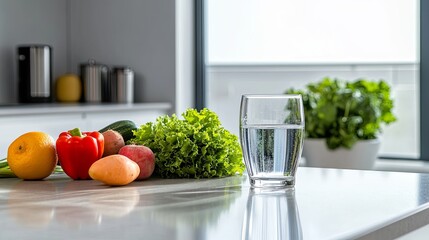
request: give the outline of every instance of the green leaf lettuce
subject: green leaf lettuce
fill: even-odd
[[[218,117],[215,113],[205,108],[200,111],[193,109],[189,109],[182,114],[183,119],[179,119],[175,114],[168,116],[167,115],[158,117],[155,122],[149,122],[139,127],[134,133],[134,138],[129,143],[146,145],[155,153],[156,161],[155,174],[165,178],[207,178],[231,176],[237,174],[242,174],[244,170],[244,165],[242,159],[242,151],[237,137],[222,127]]]

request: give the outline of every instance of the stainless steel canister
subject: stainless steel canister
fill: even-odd
[[[109,94],[109,68],[105,65],[101,64],[97,64],[94,60],[91,60],[87,63],[81,64],[80,68],[80,72],[83,85],[83,101],[93,103],[101,102],[105,102],[110,101]]]
[[[125,103],[132,103],[134,100],[134,72],[131,68],[127,67],[114,67],[112,72],[111,83],[111,96],[112,102]]]
[[[52,99],[52,63],[51,59],[52,55],[52,49],[49,45],[35,44],[33,45],[18,46],[17,52],[18,56],[18,90],[20,102],[50,102]]]

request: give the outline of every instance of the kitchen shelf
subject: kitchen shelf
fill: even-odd
[[[0,106],[0,117],[20,116],[54,114],[77,113],[102,113],[108,111],[113,111],[117,112],[124,111],[142,111],[157,110],[169,112],[173,106],[169,103],[136,103],[128,104],[106,103],[89,104],[87,103],[72,103],[68,104],[58,103],[44,103],[42,104],[12,104],[4,106]]]

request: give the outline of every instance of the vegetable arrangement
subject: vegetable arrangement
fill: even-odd
[[[73,180],[92,179],[100,181],[108,185],[125,185],[135,181],[144,180],[150,177],[153,173],[166,178],[208,178],[229,176],[243,173],[244,169],[241,149],[237,137],[222,127],[217,115],[208,109],[199,110],[189,109],[182,114],[183,119],[179,119],[176,115],[158,117],[155,122],[149,122],[137,128],[133,121],[127,120],[121,120],[113,123],[98,131],[88,132],[82,132],[77,128],[60,133],[56,141],[52,141],[52,147],[56,153],[51,160],[60,163],[55,169],[55,173],[64,172]],[[3,158],[0,162],[0,177],[18,177],[11,170],[7,160]],[[31,151],[19,146],[16,148],[25,154],[25,161],[38,166],[34,156],[40,156],[40,151]],[[43,136],[52,138],[47,134],[43,133]],[[24,140],[25,134],[18,138]],[[26,167],[20,165],[20,170]],[[31,143],[38,144],[38,140]],[[17,157],[12,161],[19,161]]]
[[[189,109],[182,114],[183,119],[179,119],[176,115],[159,117],[155,122],[150,122],[141,126],[138,130],[134,131],[134,137],[129,142],[131,143],[144,145],[150,148],[155,154],[156,158],[155,162],[156,166],[155,170],[155,174],[167,178],[208,178],[229,176],[244,172],[244,165],[242,161],[242,153],[237,137],[222,127],[217,115],[208,109],[204,109],[199,112],[194,109]]]
[[[130,138],[130,133],[136,129],[134,122],[127,120],[122,120],[111,124],[102,129],[104,131],[81,132],[79,128],[74,129],[60,133],[56,141],[52,141],[52,147],[55,152],[54,157],[46,156],[43,151],[50,146],[45,143],[48,137],[52,139],[48,134],[41,132],[29,132],[22,135],[15,139],[8,149],[8,157],[0,160],[0,177],[17,177],[28,180],[36,179],[40,180],[48,176],[52,173],[66,173],[72,180],[89,179],[98,180],[108,185],[122,185],[127,184],[139,177],[141,167],[145,178],[151,177],[154,167],[154,158],[153,153],[145,150],[143,146],[138,146],[135,151],[131,152],[124,149],[124,154],[118,155],[119,150],[125,146],[123,136]],[[44,177],[34,178],[43,168],[33,169],[27,166],[42,166],[55,161],[54,170]],[[25,179],[13,171],[26,172],[28,176]],[[100,160],[104,160],[99,164],[90,171],[89,170],[94,164]],[[16,169],[12,170],[12,163],[14,163]],[[56,165],[58,157],[60,165]],[[32,147],[26,147],[31,142]],[[44,146],[36,148],[33,146]],[[96,177],[92,178],[91,173]],[[108,154],[104,154],[106,149]]]
[[[393,101],[390,96],[390,87],[385,81],[381,80],[377,82],[363,79],[359,79],[353,82],[348,82],[335,79],[325,78],[319,82],[310,84],[303,90],[288,89],[285,93],[301,94],[303,98],[303,102],[305,115],[306,135],[307,138],[326,138],[328,148],[335,149],[340,147],[351,148],[358,140],[375,139],[380,132],[383,124],[389,124],[397,120],[392,111],[393,107]]]

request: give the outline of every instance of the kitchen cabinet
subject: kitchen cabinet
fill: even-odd
[[[134,121],[138,127],[147,122],[156,120],[158,116],[169,114],[171,110],[171,105],[167,103],[144,103],[140,104],[101,104],[97,105],[75,104],[71,105],[53,104],[34,104],[0,108],[0,158],[7,157],[7,149],[12,141],[22,134],[31,131],[42,131],[47,133],[56,139],[60,132],[78,127],[84,131],[98,130],[118,120],[128,119]]]

